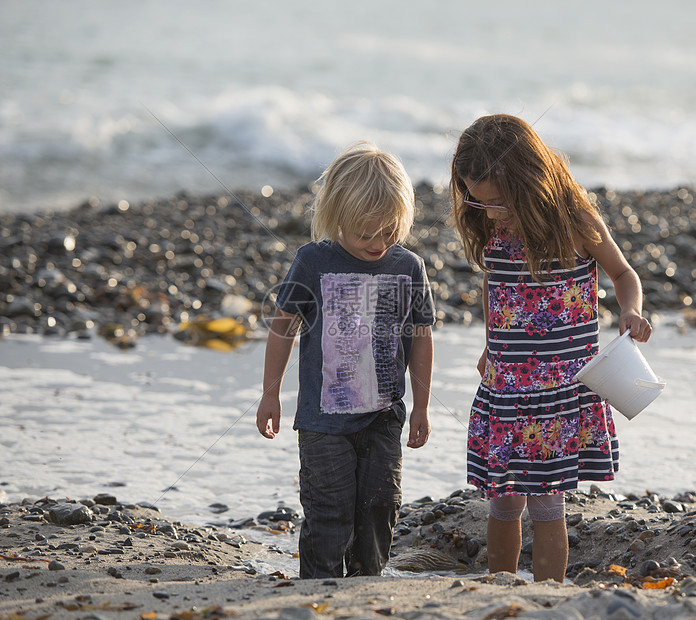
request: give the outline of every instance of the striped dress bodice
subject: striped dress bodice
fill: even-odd
[[[579,370],[597,351],[598,344],[597,295],[597,268],[595,259],[584,259],[578,255],[575,268],[568,270],[555,261],[540,274],[541,283],[534,280],[526,265],[524,252],[517,237],[494,235],[486,248],[485,259],[488,272],[489,353],[484,383],[494,392],[528,392],[569,385]]]

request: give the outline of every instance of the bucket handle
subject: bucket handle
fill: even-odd
[[[659,390],[664,390],[665,386],[666,386],[666,382],[662,381],[656,382],[646,380],[638,378],[636,378],[634,382],[635,385],[648,388]]]

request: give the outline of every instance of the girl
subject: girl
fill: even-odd
[[[461,136],[453,159],[450,189],[455,224],[469,259],[484,269],[484,311],[486,322],[486,348],[477,365],[482,379],[471,410],[468,443],[468,482],[485,491],[490,499],[487,548],[490,571],[516,572],[521,546],[521,515],[526,505],[534,524],[533,569],[535,582],[551,578],[563,582],[567,563],[568,547],[564,510],[564,491],[575,489],[579,480],[612,480],[618,468],[618,446],[610,406],[573,378],[598,350],[597,263],[611,277],[620,307],[619,330],[644,343],[650,336],[651,326],[642,315],[642,292],[640,281],[612,239],[596,207],[572,177],[563,158],[548,148],[526,122],[506,114],[479,118]]]
[[[415,449],[426,444],[430,430],[428,411],[433,357],[431,326],[434,322],[433,304],[423,260],[398,244],[408,236],[413,222],[414,189],[400,161],[370,143],[359,143],[339,156],[324,173],[314,206],[312,229],[314,242],[301,247],[280,289],[276,302],[277,308],[267,342],[262,399],[257,412],[257,428],[262,435],[271,439],[280,431],[280,388],[298,326],[302,324],[299,361],[299,391],[294,426],[298,433],[300,464],[300,498],[305,516],[299,536],[300,578],[342,577],[358,575],[379,575],[387,562],[401,499],[401,433],[406,417],[404,402],[406,367],[410,372],[413,397],[408,446]]]

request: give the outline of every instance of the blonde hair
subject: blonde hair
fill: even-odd
[[[413,186],[401,162],[394,156],[381,150],[374,144],[367,142],[358,142],[347,149],[334,160],[318,180],[320,186],[312,206],[313,215],[311,225],[312,239],[316,242],[326,239],[338,241],[340,231],[363,234],[375,220],[381,222],[381,229],[393,230],[398,242],[403,242],[408,236],[413,224],[415,199]]]
[[[489,182],[497,188],[503,204],[517,221],[515,232],[521,236],[527,251],[527,265],[534,279],[540,282],[540,272],[549,270],[551,261],[556,258],[564,268],[571,268],[576,264],[573,234],[578,234],[583,241],[599,242],[599,235],[592,223],[598,213],[596,205],[590,202],[586,191],[573,179],[564,157],[550,149],[526,122],[514,116],[498,114],[479,118],[461,134],[451,167],[450,194],[452,202],[454,224],[461,238],[467,258],[485,270],[483,250],[493,234],[495,225],[483,211],[468,207],[463,200],[470,189],[475,196],[475,187],[467,187],[466,178],[478,182]]]

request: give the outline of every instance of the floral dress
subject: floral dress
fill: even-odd
[[[543,271],[540,284],[532,278],[525,261],[526,255],[521,239],[502,228],[490,240],[484,252],[488,272],[489,328],[486,369],[471,409],[468,437],[468,482],[485,491],[490,498],[509,494],[540,495],[575,489],[579,480],[612,480],[618,468],[618,445],[610,406],[598,396],[576,380],[574,375],[598,352],[597,261],[576,256],[576,266],[568,271],[554,260],[550,273]]]

